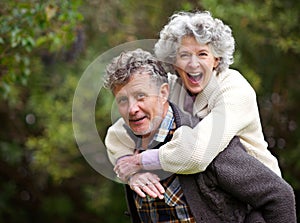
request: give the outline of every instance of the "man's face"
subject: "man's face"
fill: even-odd
[[[119,112],[127,124],[132,130],[136,135],[144,135],[144,136],[153,134],[159,127],[166,113],[165,104],[167,103],[168,91],[168,84],[163,84],[160,88],[156,86],[155,81],[151,79],[150,75],[146,73],[138,74],[133,74],[128,83],[124,85],[120,85],[115,88],[114,93]]]
[[[177,71],[182,79],[185,86],[191,93],[196,94],[201,92],[205,88],[209,81],[211,77],[213,69],[218,65],[219,60],[213,56],[212,52],[210,48],[207,44],[202,44],[198,43],[194,37],[187,36],[182,39],[181,44],[178,50],[176,57],[175,67]]]

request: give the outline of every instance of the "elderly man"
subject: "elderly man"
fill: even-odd
[[[138,162],[147,172],[132,173],[128,179],[122,179],[127,181],[126,194],[131,217],[133,223],[144,222],[255,222],[295,222],[295,202],[292,188],[281,178],[268,168],[253,157],[246,153],[238,137],[234,137],[226,149],[217,156],[204,172],[190,175],[171,174],[159,175],[146,168],[150,164],[142,161],[141,156],[137,156]],[[139,49],[123,53],[117,57],[108,65],[105,80],[105,86],[113,92],[120,114],[124,120],[128,133],[135,142],[135,148],[124,151],[115,149],[113,154],[108,150],[109,157],[113,164],[122,160],[123,155],[142,153],[145,150],[156,150],[162,145],[172,140],[172,136],[175,129],[183,125],[194,127],[200,120],[180,111],[177,106],[168,101],[169,87],[166,73],[160,63],[149,53]]]

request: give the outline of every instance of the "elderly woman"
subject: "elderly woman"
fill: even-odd
[[[141,169],[162,169],[173,173],[190,174],[204,171],[211,162],[229,143],[234,136],[238,136],[248,153],[263,163],[281,177],[281,172],[277,160],[269,151],[263,135],[256,98],[255,92],[249,83],[238,71],[229,69],[229,65],[233,63],[234,39],[230,28],[220,20],[213,18],[209,12],[197,12],[193,13],[181,12],[172,16],[169,22],[160,33],[160,38],[155,46],[154,52],[159,59],[168,64],[171,72],[178,75],[169,75],[169,83],[171,87],[170,100],[181,108],[201,118],[201,122],[194,128],[183,126],[176,130],[171,142],[164,145],[158,150],[149,150],[134,156],[127,156],[132,154],[133,143],[125,136],[126,132],[122,126],[124,121],[120,120],[109,129],[106,139],[106,144],[110,160],[115,164],[117,158],[124,157],[118,160],[115,169],[121,179],[126,179],[131,175]]]

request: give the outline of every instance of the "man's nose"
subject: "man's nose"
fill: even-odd
[[[138,101],[134,99],[132,99],[131,101],[130,99],[129,106],[129,114],[132,115],[133,115],[139,110]]]

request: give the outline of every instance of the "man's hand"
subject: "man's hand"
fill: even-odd
[[[114,168],[114,172],[118,175],[117,176],[121,181],[126,182],[128,181],[129,177],[138,172],[142,169],[141,158],[141,154],[135,154],[137,155],[127,156],[123,157],[118,160]]]
[[[147,196],[145,195],[147,194],[153,198],[155,198],[159,197],[159,199],[163,199],[165,191],[163,187],[160,183],[159,181],[160,181],[159,177],[155,174],[148,172],[144,173],[137,173],[133,175],[129,178],[128,184],[132,190],[134,190],[139,196],[143,197]]]

